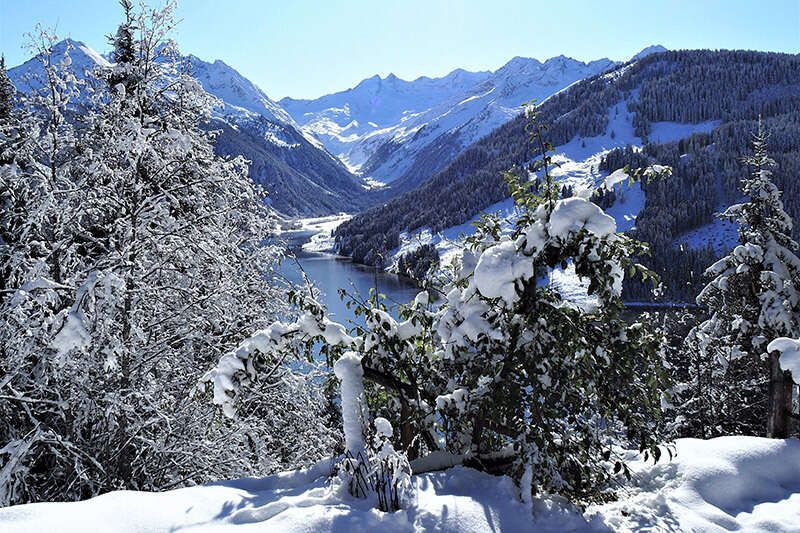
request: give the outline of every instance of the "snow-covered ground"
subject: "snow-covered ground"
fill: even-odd
[[[441,264],[448,264],[461,250],[464,237],[474,234],[475,230],[475,224],[479,219],[481,215],[477,215],[467,222],[459,225],[450,227],[434,234],[429,228],[423,228],[412,233],[406,232],[400,234],[400,245],[391,252],[395,264],[402,255],[413,251],[423,245],[430,244],[435,246],[440,256]],[[508,198],[484,209],[481,214],[493,214],[502,217],[505,229],[510,228],[517,215],[517,211],[513,199]]]
[[[666,456],[656,465],[637,460],[632,463],[633,480],[619,488],[619,501],[591,506],[583,514],[560,497],[540,497],[533,502],[533,513],[519,501],[519,492],[510,478],[490,476],[464,467],[412,476],[416,502],[408,508],[394,513],[383,513],[371,507],[367,501],[353,499],[327,478],[333,463],[324,461],[308,469],[257,479],[238,480],[155,493],[127,491],[112,492],[87,501],[75,503],[41,503],[0,509],[0,530],[7,532],[86,532],[222,531],[329,532],[380,531],[384,533],[435,531],[443,532],[604,531],[793,532],[800,531],[800,440],[774,440],[752,437],[724,437],[706,441],[685,438],[676,442],[677,456],[671,462]]]
[[[280,236],[286,239],[290,239],[296,237],[309,237],[309,241],[303,244],[302,249],[309,252],[331,252],[334,246],[334,239],[332,236],[333,231],[342,223],[350,219],[352,215],[345,213],[338,213],[340,214],[321,217],[300,219],[289,222],[290,226],[280,231]]]
[[[651,131],[648,137],[648,141],[656,143],[664,143],[671,142],[685,138],[698,133],[709,133],[721,124],[721,120],[713,120],[697,123],[656,122],[651,123]]]
[[[710,223],[685,233],[675,240],[675,247],[682,247],[690,249],[705,249],[710,245],[717,254],[723,254],[728,252],[738,244],[738,227],[735,222],[721,219],[716,219]]]

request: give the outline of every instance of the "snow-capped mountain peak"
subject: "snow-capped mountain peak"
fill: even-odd
[[[66,38],[55,45],[53,48],[54,55],[62,54],[70,47],[70,55],[74,62],[77,57],[84,60],[88,66],[92,66],[107,67],[112,65],[106,58],[84,43],[80,41],[76,41],[70,38]]]
[[[239,110],[244,110],[261,115],[270,120],[283,124],[296,125],[290,115],[279,105],[268,97],[266,93],[251,81],[240,74],[237,70],[218,59],[213,62],[208,62],[189,54],[188,59],[193,73],[205,90],[222,100],[226,105],[226,112],[234,113]]]
[[[110,62],[96,51],[84,43],[70,38],[66,38],[54,44],[51,55],[54,60],[69,57],[71,70],[78,79],[84,79],[87,72],[99,67],[103,68],[111,66]],[[39,57],[33,57],[24,63],[8,70],[9,77],[17,89],[23,91],[38,89],[41,85],[44,72]]]
[[[633,60],[638,60],[652,54],[657,53],[668,51],[668,49],[660,44],[655,44],[657,45],[652,45],[648,46],[630,58]]]
[[[610,59],[602,59],[586,63],[561,55],[542,62],[532,58],[516,56],[494,72],[471,72],[459,68],[440,78],[421,77],[408,82],[392,74],[383,79],[377,75],[365,79],[351,89],[312,100],[285,99],[280,102],[303,128],[319,138],[329,151],[337,156],[351,168],[359,171],[364,175],[386,183],[408,176],[411,186],[433,168],[420,169],[414,177],[407,174],[416,166],[416,160],[428,146],[440,146],[444,152],[425,156],[428,162],[444,165],[462,149],[519,113],[522,104],[532,99],[542,100],[580,79],[605,71],[616,64]]]

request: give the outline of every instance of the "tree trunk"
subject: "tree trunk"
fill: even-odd
[[[782,370],[779,363],[779,354],[774,353],[770,355],[770,363],[769,412],[767,424],[767,433],[770,438],[787,438],[789,435],[789,425],[791,417],[792,387],[792,379],[790,373]]]
[[[418,448],[415,444],[414,439],[415,434],[411,421],[411,411],[406,399],[401,394],[400,399],[401,406],[400,421],[400,429],[402,448],[406,453],[410,461],[418,457]]]

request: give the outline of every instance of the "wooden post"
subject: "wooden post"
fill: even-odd
[[[792,377],[790,372],[782,370],[779,363],[780,353],[771,353],[770,359],[769,411],[767,425],[767,435],[772,438],[787,438],[789,434],[792,400]]]

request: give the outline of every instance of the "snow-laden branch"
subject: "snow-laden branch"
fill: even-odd
[[[353,457],[357,457],[364,452],[365,446],[363,434],[364,421],[362,416],[365,399],[364,395],[363,378],[364,373],[361,363],[361,358],[356,352],[348,351],[335,363],[334,368],[335,375],[341,382],[342,417],[346,444],[346,449]]]
[[[324,317],[321,311],[317,314],[307,310],[294,322],[277,321],[241,342],[238,347],[222,356],[216,366],[205,374],[200,382],[213,383],[213,402],[221,406],[225,415],[231,418],[235,416],[234,403],[235,395],[248,378],[253,379],[258,376],[253,361],[254,354],[260,353],[272,362],[282,360],[279,354],[297,340],[321,337],[331,346],[350,346],[354,339],[348,335],[345,327]]]

